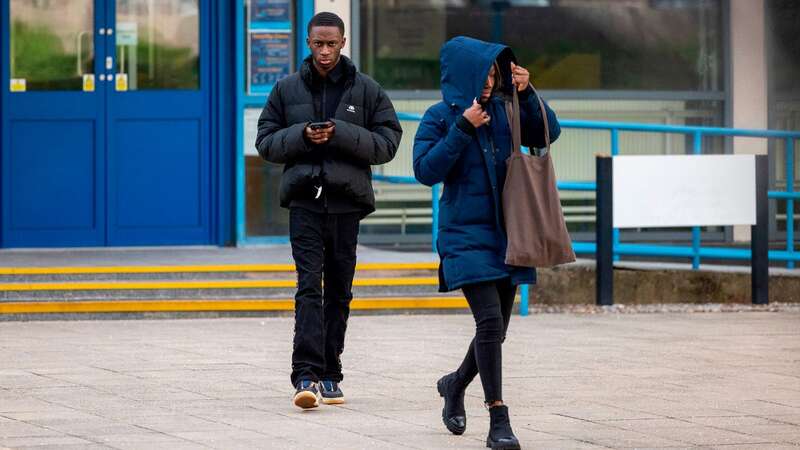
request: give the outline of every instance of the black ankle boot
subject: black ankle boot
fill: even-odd
[[[437,381],[437,388],[440,396],[444,398],[445,404],[442,413],[442,418],[445,425],[450,432],[456,435],[462,435],[466,428],[466,420],[464,402],[464,393],[465,387],[461,381],[457,373],[454,372],[443,377]]]
[[[507,406],[500,405],[489,408],[490,416],[490,428],[487,440],[486,446],[494,450],[520,450],[519,442],[511,429]]]

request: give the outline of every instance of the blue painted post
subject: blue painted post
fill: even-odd
[[[235,82],[235,107],[236,111],[235,130],[235,161],[236,171],[235,175],[236,209],[236,246],[242,245],[246,239],[245,218],[245,166],[243,150],[243,119],[244,71],[244,20],[243,13],[244,9],[242,0],[235,0],[235,36],[235,60],[234,64]]]
[[[794,192],[794,176],[795,172],[794,161],[794,138],[791,137],[786,139],[786,191],[790,194]],[[786,205],[786,230],[787,242],[786,249],[791,258],[794,251],[794,198],[788,197]],[[795,268],[795,260],[789,259],[787,263],[787,268],[791,269]]]
[[[523,283],[520,290],[520,316],[529,316],[529,285]]]
[[[310,55],[310,50],[306,43],[306,28],[315,12],[315,4],[314,0],[301,0],[297,5],[301,10],[298,15],[299,21],[296,25],[295,23],[296,29],[295,29],[297,52],[297,68],[306,56]]]
[[[693,251],[692,262],[692,268],[695,270],[699,269],[700,263],[700,256],[699,251],[701,244],[701,231],[700,227],[696,226],[692,228],[692,247]],[[699,130],[694,133],[693,152],[696,156],[702,154],[702,134]]]
[[[438,252],[437,246],[438,232],[439,214],[440,188],[440,184],[435,184],[432,188],[432,248],[433,252]]]
[[[504,1],[499,1],[495,0],[491,2],[493,10],[492,27],[492,40],[495,42],[504,42],[503,35],[504,28],[503,25],[503,17],[504,9],[508,7],[508,2]]]
[[[620,255],[614,250],[620,245],[620,232],[618,228],[613,228],[612,233],[612,249],[613,261],[620,261]],[[611,145],[611,155],[615,156],[619,154],[619,130],[615,128],[610,129]]]

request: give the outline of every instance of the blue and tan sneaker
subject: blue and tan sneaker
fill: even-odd
[[[338,382],[334,381],[326,380],[320,381],[320,388],[322,400],[323,403],[331,405],[332,404],[343,404],[345,401],[343,393],[339,387]]]
[[[293,403],[300,408],[307,409],[314,408],[319,406],[318,397],[318,390],[317,385],[315,382],[308,380],[300,380],[297,384],[297,389],[293,399]]]

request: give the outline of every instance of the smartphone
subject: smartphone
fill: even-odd
[[[313,122],[308,125],[312,130],[316,130],[324,128],[328,128],[334,124],[330,121],[326,121],[324,122]]]

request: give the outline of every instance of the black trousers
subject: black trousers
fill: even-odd
[[[352,297],[352,283],[355,271],[357,238],[361,213],[333,214],[316,213],[302,208],[290,208],[290,240],[298,277],[298,288],[295,297],[295,322],[291,381],[294,386],[300,380],[326,380],[341,381],[343,377],[340,359],[344,346],[345,335]],[[324,279],[324,294],[322,283]]]
[[[510,319],[517,288],[511,282],[510,277],[500,280],[467,285],[462,288],[476,323],[476,334],[471,343],[464,359],[457,372],[465,388],[479,373],[483,388],[486,402],[502,401],[502,343],[504,342]]]

